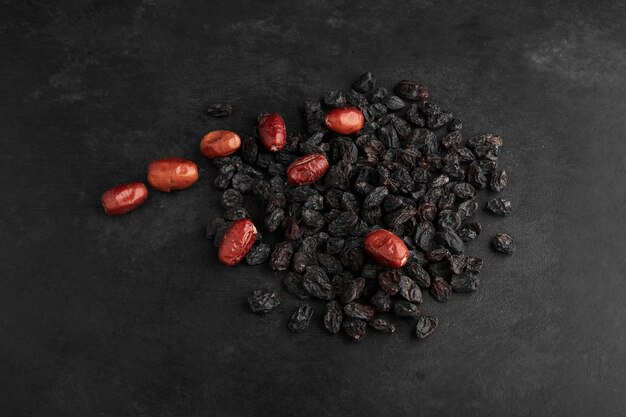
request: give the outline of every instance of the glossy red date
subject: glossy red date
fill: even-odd
[[[202,140],[200,146],[201,153],[208,158],[217,158],[227,156],[237,151],[241,145],[241,139],[239,135],[231,131],[225,130],[217,130],[207,133]]]
[[[166,192],[188,188],[198,180],[198,170],[196,164],[192,161],[180,158],[167,158],[154,161],[148,166],[147,178],[150,185],[154,188],[161,191]]]
[[[285,124],[283,118],[278,114],[267,114],[262,116],[259,120],[258,128],[261,141],[266,149],[271,152],[275,152],[279,151],[285,147],[287,139],[287,133]]]
[[[108,190],[102,195],[101,200],[102,205],[106,214],[110,216],[115,216],[123,214],[133,210],[145,202],[148,196],[148,189],[143,183],[137,182],[132,182],[119,185]]]
[[[409,258],[409,251],[402,239],[389,231],[383,229],[379,229],[368,234],[364,239],[364,248],[367,253],[378,262],[392,268],[399,268],[405,265]]]
[[[257,231],[252,221],[248,219],[241,219],[234,222],[226,232],[220,243],[218,250],[218,257],[221,262],[226,265],[231,266],[238,264],[248,253],[256,240]]]
[[[363,127],[364,121],[363,113],[357,107],[344,107],[342,108],[336,108],[328,112],[325,118],[325,123],[328,129],[339,134],[350,135],[356,133]]]
[[[287,169],[287,178],[289,183],[296,186],[309,184],[313,183],[322,177],[326,173],[329,168],[329,164],[325,155],[321,154],[310,154],[301,157],[292,162]]]

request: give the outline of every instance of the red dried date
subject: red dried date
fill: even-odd
[[[297,159],[288,166],[287,171],[287,178],[290,184],[298,186],[301,185],[305,185],[313,183],[319,179],[325,174],[329,167],[328,161],[325,155],[321,154],[310,154]]]
[[[220,243],[218,250],[218,257],[221,262],[228,266],[232,266],[238,263],[245,257],[252,247],[256,239],[257,231],[253,223],[248,219],[240,219],[232,224],[230,228],[226,232]]]
[[[101,200],[102,205],[106,214],[110,216],[115,216],[123,214],[133,210],[145,202],[148,196],[148,192],[147,188],[143,183],[137,182],[132,182],[119,185],[108,190],[102,195]]]
[[[200,146],[201,153],[208,158],[217,158],[227,156],[237,151],[241,145],[241,140],[238,134],[231,131],[223,130],[218,130],[207,133],[201,141]]]
[[[150,185],[156,189],[165,192],[169,192],[173,190],[181,190],[189,187],[197,181],[198,177],[198,170],[196,164],[189,160],[178,158],[167,158],[152,162],[148,167],[148,171],[147,178]]]
[[[364,240],[364,245],[366,252],[378,262],[389,267],[398,268],[404,266],[409,258],[409,251],[406,245],[401,238],[388,231],[383,229],[379,229],[372,232],[367,235]]]
[[[282,117],[278,114],[267,114],[262,116],[259,120],[258,128],[261,141],[267,150],[271,152],[275,152],[279,151],[285,147],[287,138],[286,126]]]
[[[363,113],[357,107],[344,107],[342,108],[336,108],[328,112],[325,118],[325,123],[328,129],[339,134],[350,135],[356,133],[363,127],[364,121]]]

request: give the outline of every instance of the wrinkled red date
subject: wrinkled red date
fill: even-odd
[[[363,127],[364,121],[363,113],[357,107],[344,107],[342,108],[336,108],[328,112],[325,118],[325,123],[328,129],[336,133],[348,135],[356,133]]]
[[[198,170],[196,164],[192,161],[180,158],[166,158],[159,160],[153,161],[148,167],[147,179],[151,186],[156,189],[165,192],[184,189],[189,187],[197,181],[198,177]]]
[[[329,167],[328,161],[325,155],[321,154],[310,154],[301,157],[292,162],[287,169],[287,178],[290,184],[298,186],[301,185],[305,185],[313,183],[319,179],[325,174]]]
[[[241,145],[241,140],[238,134],[231,131],[223,130],[217,130],[208,133],[204,136],[200,144],[201,153],[208,158],[218,158],[227,156],[237,151]]]
[[[372,232],[367,235],[364,240],[364,247],[367,253],[378,262],[389,267],[398,268],[404,266],[409,258],[409,252],[405,243],[396,235],[384,229],[380,229]]]
[[[106,214],[110,216],[115,216],[123,214],[133,210],[145,202],[148,196],[148,192],[147,188],[143,183],[137,182],[132,182],[119,185],[108,190],[102,195],[101,200],[102,205]]]
[[[245,218],[234,222],[226,232],[220,243],[218,250],[218,257],[220,261],[226,265],[231,266],[238,264],[248,253],[256,240],[257,231],[252,221]]]
[[[261,141],[267,150],[271,152],[275,152],[279,151],[285,147],[287,138],[287,133],[285,124],[283,118],[278,114],[267,114],[262,116],[259,120],[258,128]]]

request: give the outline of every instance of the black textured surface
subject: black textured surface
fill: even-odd
[[[145,0],[138,1],[0,1],[0,155],[2,199],[0,206],[0,416],[372,416],[622,416],[626,407],[625,256],[626,76],[626,11],[623,1],[527,2],[454,1],[374,2],[311,1],[238,2]],[[485,258],[482,286],[476,294],[456,294],[448,304],[438,304],[428,295],[423,310],[440,318],[440,327],[428,340],[415,340],[411,326],[401,323],[391,337],[369,331],[361,345],[326,333],[321,326],[322,305],[317,302],[309,331],[290,335],[285,324],[298,302],[287,295],[278,310],[264,317],[246,312],[246,297],[255,288],[281,285],[267,266],[227,268],[218,264],[214,248],[203,239],[203,226],[219,209],[218,194],[210,185],[214,171],[196,150],[200,139],[209,130],[225,128],[247,134],[261,110],[282,112],[289,127],[300,125],[299,104],[332,88],[345,88],[364,70],[372,70],[386,87],[403,78],[414,78],[428,85],[433,98],[465,120],[465,134],[496,131],[505,139],[501,161],[508,170],[510,187],[502,195],[514,203],[514,214],[505,219],[483,213],[485,232],[468,252]],[[107,218],[99,206],[99,195],[112,184],[143,179],[148,162],[166,156],[190,157],[201,166],[201,180],[189,190],[168,194],[153,191],[144,207],[119,218]],[[512,234],[518,250],[510,258],[490,252],[488,238],[499,230]],[[203,104],[225,100],[237,108],[228,120],[200,118]]]

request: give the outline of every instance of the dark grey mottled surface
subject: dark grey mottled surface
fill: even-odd
[[[2,199],[0,206],[0,416],[353,416],[623,416],[626,411],[625,197],[626,135],[626,10],[623,1],[565,1],[499,2],[481,1],[357,2],[333,1],[234,2],[145,0],[139,1],[0,1],[0,155]],[[201,136],[211,129],[226,128],[247,134],[260,110],[281,111],[290,127],[301,123],[298,104],[331,88],[344,88],[364,70],[372,70],[387,87],[400,78],[416,78],[429,86],[432,96],[465,120],[465,134],[495,130],[506,138],[502,161],[510,173],[510,188],[504,194],[514,202],[515,214],[508,219],[490,218],[484,235],[469,251],[486,259],[481,290],[440,305],[428,298],[423,309],[439,316],[442,326],[428,341],[413,340],[407,323],[391,338],[369,333],[360,345],[326,334],[319,323],[320,303],[311,330],[298,336],[286,333],[285,322],[296,301],[286,296],[278,312],[262,317],[246,313],[244,299],[250,290],[279,282],[267,267],[221,267],[202,233],[206,221],[219,212],[216,192],[209,186],[214,172],[196,150]],[[99,195],[112,184],[143,179],[148,161],[165,156],[192,157],[202,168],[201,180],[189,190],[169,195],[153,192],[144,207],[129,215],[111,220],[99,208]],[[486,237],[501,229],[517,238],[519,252],[509,259],[490,253]],[[236,114],[225,122],[198,117],[204,103],[228,100],[236,106]]]

